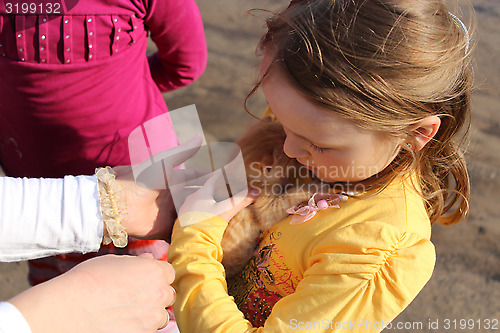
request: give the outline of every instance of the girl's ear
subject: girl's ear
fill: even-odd
[[[418,151],[422,150],[429,141],[435,136],[439,129],[441,121],[439,117],[435,116],[429,116],[419,121],[416,125],[412,126],[413,129],[410,131],[411,141],[415,146],[413,150]]]

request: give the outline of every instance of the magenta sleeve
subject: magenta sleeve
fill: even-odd
[[[207,48],[202,19],[198,8],[194,0],[149,0],[147,6],[148,13],[145,18],[145,23],[151,34],[152,39],[158,48],[158,52],[149,56],[149,62],[153,79],[161,91],[165,92],[186,86],[201,76],[205,69],[207,61]]]

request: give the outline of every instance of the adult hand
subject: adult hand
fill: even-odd
[[[137,257],[108,255],[85,261],[66,273],[47,282],[34,287],[8,301],[18,308],[29,324],[33,333],[69,333],[102,333],[106,332],[137,333],[152,333],[165,326],[168,321],[168,314],[165,308],[171,305],[175,298],[175,292],[170,285],[174,279],[174,271],[171,265],[165,262],[154,260],[150,254]]]

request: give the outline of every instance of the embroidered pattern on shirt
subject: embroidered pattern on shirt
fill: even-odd
[[[250,321],[254,327],[259,327],[263,326],[266,320],[271,313],[273,306],[284,296],[276,292],[269,289],[286,282],[290,281],[290,270],[284,265],[276,264],[273,257],[276,253],[276,242],[282,234],[278,232],[271,232],[262,238],[253,256],[242,272],[228,281],[228,293],[233,296],[238,307],[244,314],[246,319]],[[278,279],[274,276],[278,273]],[[284,276],[286,281],[282,281]],[[281,263],[283,261],[277,260]]]

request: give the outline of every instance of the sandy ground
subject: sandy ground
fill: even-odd
[[[436,246],[437,262],[433,277],[412,304],[394,320],[394,326],[398,321],[405,327],[394,331],[401,332],[487,332],[492,331],[484,328],[488,321],[492,324],[497,319],[496,329],[500,330],[500,218],[498,204],[500,197],[497,189],[500,185],[500,45],[500,2],[496,0],[471,0],[477,14],[476,53],[476,88],[473,101],[473,119],[467,155],[472,187],[470,217],[467,221],[451,227],[434,226],[432,240]],[[209,64],[204,76],[193,85],[164,96],[171,110],[196,103],[205,132],[219,141],[231,141],[238,137],[252,119],[242,108],[243,99],[250,90],[257,74],[257,61],[255,55],[255,47],[263,30],[263,12],[255,13],[256,17],[246,13],[249,8],[275,8],[285,4],[286,0],[231,1],[227,0],[197,0],[206,25],[209,53]],[[0,264],[0,300],[4,300],[27,287],[25,263]],[[265,103],[261,95],[256,97],[249,107],[256,114],[262,111]],[[474,320],[474,326],[459,326],[464,323],[471,324]]]

